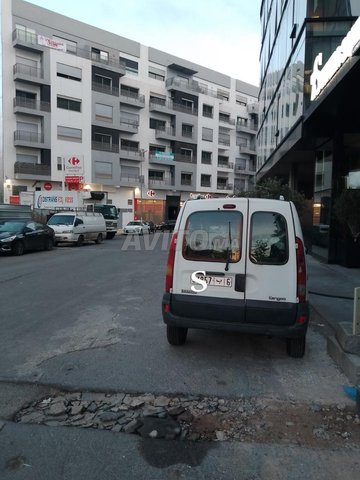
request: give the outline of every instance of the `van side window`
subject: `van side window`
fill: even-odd
[[[75,222],[75,226],[82,225],[84,223],[82,219],[78,218],[76,218]]]
[[[251,221],[250,240],[250,259],[252,263],[267,265],[281,265],[287,263],[289,254],[287,225],[285,217],[279,213],[271,212],[257,212],[252,215]]]
[[[241,246],[243,219],[241,212],[237,211],[200,211],[194,213],[189,216],[186,223],[182,248],[183,257],[188,260],[214,262],[227,262],[234,263],[239,261],[241,257]]]

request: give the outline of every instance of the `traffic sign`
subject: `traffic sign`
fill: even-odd
[[[52,188],[52,183],[49,182],[45,182],[43,186],[45,190],[50,191]]]

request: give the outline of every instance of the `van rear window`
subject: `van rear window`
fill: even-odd
[[[281,265],[287,263],[288,259],[288,240],[287,223],[285,217],[279,213],[271,212],[256,212],[252,215],[251,222],[250,245],[250,259],[252,263],[267,265]]]
[[[188,260],[214,262],[225,262],[234,263],[239,261],[241,257],[241,246],[243,219],[241,212],[237,211],[200,211],[190,215],[186,223],[182,248],[183,257]]]

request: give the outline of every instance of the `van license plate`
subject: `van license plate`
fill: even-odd
[[[208,286],[228,287],[232,287],[232,277],[220,276],[222,277],[212,276],[208,276],[198,275],[198,279],[205,280]],[[196,284],[192,280],[190,276],[190,283],[192,284]]]

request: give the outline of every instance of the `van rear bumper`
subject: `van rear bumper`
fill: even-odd
[[[199,329],[208,329],[232,331],[251,334],[268,335],[279,337],[293,338],[305,336],[308,327],[309,319],[309,307],[308,303],[294,304],[287,322],[282,324],[276,323],[267,315],[256,316],[252,311],[249,316],[253,321],[245,321],[245,314],[239,316],[238,321],[234,321],[234,317],[229,321],[226,311],[228,306],[228,302],[225,298],[221,316],[215,315],[213,306],[209,308],[208,314],[203,310],[201,318],[190,315],[189,312],[197,309],[190,308],[192,296],[189,300],[189,311],[186,307],[186,314],[175,314],[172,307],[173,301],[172,294],[165,293],[162,302],[162,312],[164,323],[170,326]],[[239,306],[239,310],[244,312],[246,307]],[[262,319],[267,318],[266,324]],[[301,318],[301,322],[296,321]]]

